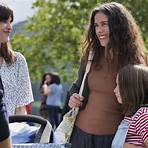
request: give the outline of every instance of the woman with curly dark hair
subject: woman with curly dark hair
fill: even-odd
[[[40,92],[42,96],[41,99],[40,111],[39,109],[40,113],[40,115],[46,119],[48,118],[48,112],[46,104],[47,97],[46,90],[47,92],[47,88],[51,83],[53,74],[52,76],[52,73],[48,73],[50,72],[46,73],[43,74],[40,86]]]
[[[112,3],[107,3],[97,6],[92,10],[89,23],[84,42],[82,45],[82,55],[80,67],[78,74],[78,78],[73,84],[69,92],[70,96],[67,100],[67,105],[69,108],[80,107],[80,110],[77,117],[71,138],[72,148],[107,148],[111,147],[112,140],[119,124],[122,119],[124,115],[122,112],[121,105],[117,101],[116,97],[114,93],[116,75],[120,68],[128,64],[139,64],[141,63],[146,64],[145,59],[145,52],[146,50],[138,27],[134,19],[128,10],[121,4],[114,2],[110,2]],[[82,96],[78,94],[82,80],[85,70],[87,59],[91,49],[94,54],[90,71],[87,76]]]

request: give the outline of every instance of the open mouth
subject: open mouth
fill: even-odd
[[[106,36],[104,35],[100,36],[99,35],[99,39],[106,39]]]

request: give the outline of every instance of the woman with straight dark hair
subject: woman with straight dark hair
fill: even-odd
[[[109,2],[111,3],[100,4],[95,7],[92,11],[90,17],[89,24],[86,33],[85,39],[82,45],[82,57],[77,80],[73,84],[69,92],[69,96],[67,102],[68,109],[76,107],[80,107],[80,110],[78,114],[70,141],[72,144],[72,148],[107,148],[111,147],[111,144],[116,131],[119,124],[123,118],[124,114],[123,114],[121,106],[117,101],[116,97],[114,93],[116,75],[120,68],[128,64],[145,64],[145,51],[146,51],[141,34],[135,20],[127,9],[121,4],[114,2]],[[78,94],[85,70],[86,65],[88,57],[90,51],[92,51],[94,55],[91,68],[88,74],[86,79],[82,96]]]
[[[3,99],[5,104],[6,104],[8,115],[21,114],[25,114],[26,112],[25,105],[26,105],[33,101],[33,98],[31,85],[30,80],[27,63],[25,58],[22,54],[18,52],[14,52],[8,45],[9,40],[9,36],[12,30],[13,13],[13,12],[9,7],[4,4],[0,3],[0,74],[2,81],[4,89],[4,95]]]
[[[129,65],[124,67],[118,72],[118,74],[116,80],[116,84],[117,84],[116,88],[114,90],[116,96],[119,103],[122,104],[123,112],[125,115],[124,119],[121,123],[116,134],[112,144],[112,148],[144,148],[142,147],[148,148],[148,67],[143,65]]]

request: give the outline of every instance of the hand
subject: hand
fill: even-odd
[[[4,147],[5,148],[12,148],[12,145],[11,138],[9,137],[0,142],[0,148]]]
[[[142,148],[144,147],[133,145],[135,144],[131,144],[126,142],[125,144],[124,142],[124,148]]]
[[[46,80],[45,79],[44,84],[47,84],[48,81]]]
[[[74,93],[70,98],[69,103],[68,104],[70,108],[74,108],[82,106],[83,103],[82,102],[84,98],[84,97],[76,93]]]
[[[23,115],[27,114],[25,106],[20,106],[22,107],[17,107],[15,110],[15,114],[18,115]]]

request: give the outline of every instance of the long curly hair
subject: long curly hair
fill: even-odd
[[[135,20],[128,10],[121,4],[114,2],[110,2],[112,3],[105,3],[99,6],[97,6],[92,10],[89,23],[88,28],[86,31],[86,35],[81,49],[82,53],[82,58],[86,61],[90,50],[92,49],[94,53],[94,57],[93,61],[97,66],[99,62],[104,53],[104,47],[101,46],[100,41],[99,41],[95,31],[94,18],[96,14],[100,12],[106,15],[107,15],[108,19],[110,34],[109,39],[110,37],[109,42],[107,46],[107,52],[108,50],[107,58],[106,58],[109,64],[115,64],[117,69],[119,69],[125,65],[127,64],[144,63],[145,63],[145,54],[146,48],[145,48],[142,36],[138,26]]]

